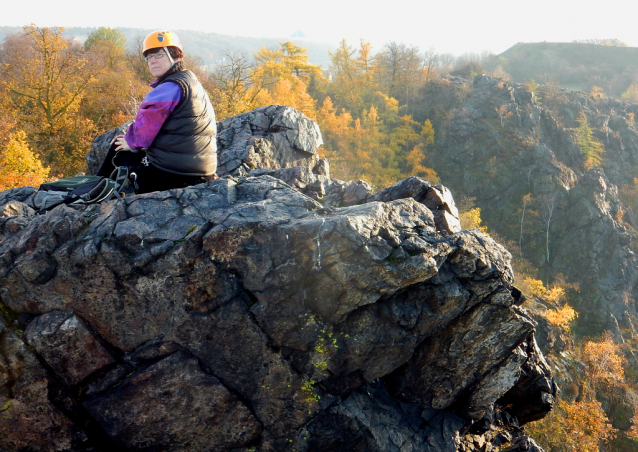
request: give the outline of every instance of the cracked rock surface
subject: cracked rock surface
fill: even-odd
[[[328,165],[317,157],[318,129],[289,107],[267,107],[224,121],[220,154],[231,148],[248,169],[196,187],[139,195],[91,206],[59,206],[42,216],[27,209],[33,188],[0,193],[0,295],[4,319],[0,336],[0,430],[13,433],[0,436],[0,450],[83,450],[268,451],[455,451],[462,447],[464,430],[487,420],[500,401],[514,400],[511,416],[537,420],[550,411],[557,389],[533,338],[535,323],[520,306],[523,297],[513,286],[509,252],[478,231],[461,231],[450,191],[417,178],[409,178],[374,196],[365,182],[347,183],[329,178]],[[245,163],[257,154],[274,159],[260,171]],[[253,139],[256,131],[266,134],[268,145]],[[239,135],[253,146],[244,156]],[[35,406],[42,417],[24,417]]]

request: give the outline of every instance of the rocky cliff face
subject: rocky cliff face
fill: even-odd
[[[551,409],[557,390],[534,338],[535,323],[521,306],[521,293],[513,287],[509,252],[478,231],[461,231],[449,190],[412,177],[374,195],[366,183],[330,180],[328,164],[317,156],[321,136],[316,125],[288,107],[268,107],[229,119],[219,125],[220,180],[193,187],[135,196],[92,206],[60,206],[45,215],[35,215],[29,205],[34,189],[22,188],[0,193],[0,292],[3,319],[0,328],[0,449],[9,451],[154,450],[189,451],[431,451],[490,450],[515,438],[520,450],[532,450],[533,443],[516,426],[543,416]],[[94,168],[113,131],[97,139],[89,157],[89,169]]]
[[[521,244],[524,255],[543,273],[545,282],[560,272],[569,282],[580,284],[580,323],[588,325],[587,335],[599,333],[604,329],[635,328],[638,313],[635,306],[638,278],[637,263],[628,227],[633,222],[632,213],[618,199],[619,186],[633,182],[638,160],[638,130],[632,120],[638,106],[611,99],[593,99],[585,94],[557,88],[541,100],[523,86],[487,76],[476,76],[468,93],[452,112],[448,122],[438,130],[437,152],[430,163],[455,194],[474,197],[489,225],[511,240]],[[596,138],[604,144],[606,150],[601,168],[586,170],[582,167],[584,159],[577,144],[574,128],[580,111],[585,113]],[[525,195],[533,196],[533,202],[525,204]]]

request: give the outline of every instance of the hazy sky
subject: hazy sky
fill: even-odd
[[[33,23],[39,26],[118,27],[134,27],[156,29],[185,29],[241,36],[285,38],[300,30],[311,40],[337,44],[343,37],[355,45],[361,37],[372,42],[375,49],[380,49],[388,40],[416,45],[423,50],[434,47],[437,52],[457,54],[487,50],[500,53],[518,42],[570,42],[576,39],[601,38],[616,38],[638,48],[638,3],[622,0],[591,1],[541,0],[530,1],[490,0],[479,1],[377,0],[249,0],[231,1],[209,0],[111,0],[107,1],[85,0],[4,0],[0,16],[0,25],[20,26]]]

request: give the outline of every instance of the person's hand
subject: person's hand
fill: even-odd
[[[116,152],[122,150],[130,150],[130,148],[128,144],[125,139],[124,135],[119,135],[115,137],[114,142],[117,146],[115,150]]]

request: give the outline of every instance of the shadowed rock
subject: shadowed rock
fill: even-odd
[[[182,451],[202,450],[221,451],[245,445],[256,438],[262,428],[245,405],[234,396],[215,378],[198,369],[197,359],[187,357],[183,352],[177,352],[125,378],[115,390],[86,401],[84,405],[105,429],[118,445],[136,450],[144,449]]]
[[[70,450],[75,444],[86,440],[86,434],[52,400],[50,377],[35,355],[21,339],[0,318],[0,449],[11,451],[25,450],[52,451]]]

